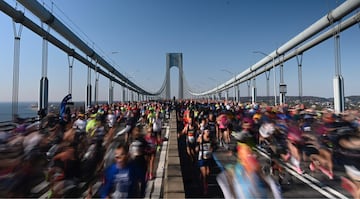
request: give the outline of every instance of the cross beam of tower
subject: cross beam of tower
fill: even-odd
[[[170,87],[170,71],[171,67],[177,67],[179,70],[179,93],[178,98],[181,99],[184,97],[184,92],[183,81],[184,83],[183,76],[183,64],[182,53],[167,53],[166,56],[166,89],[165,87],[166,97],[167,99],[171,99],[170,92],[171,88]]]

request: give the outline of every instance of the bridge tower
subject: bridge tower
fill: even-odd
[[[170,71],[171,67],[177,67],[179,70],[179,91],[178,98],[181,99],[183,98],[184,91],[182,90],[184,89],[183,84],[183,62],[182,53],[167,53],[166,56],[166,76],[165,91],[166,97],[167,99],[171,99],[170,92],[171,87],[170,82]]]

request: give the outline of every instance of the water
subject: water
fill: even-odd
[[[31,105],[38,104],[35,102],[19,102],[18,105],[18,113],[19,117],[24,118],[32,117],[36,117],[37,115],[38,108],[32,108]],[[12,119],[12,103],[10,102],[0,102],[0,122],[3,121],[11,121]]]
[[[37,116],[38,108],[37,106],[36,107],[31,107],[38,104],[36,103],[38,102],[19,102],[18,105],[18,114],[20,118],[24,118],[35,117]],[[11,121],[12,119],[12,103],[10,102],[0,102],[0,122],[5,121]],[[59,112],[60,102],[49,102],[49,111],[56,113],[58,113]],[[83,102],[74,102],[74,106],[71,107],[71,110],[78,109],[82,108],[83,110],[85,103]]]

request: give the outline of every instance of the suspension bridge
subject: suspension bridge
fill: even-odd
[[[171,68],[178,68],[179,88],[178,99],[207,99],[218,100],[225,99],[240,102],[240,84],[247,84],[251,98],[251,103],[258,103],[256,79],[261,75],[266,75],[266,91],[268,98],[270,94],[270,77],[272,71],[274,75],[273,98],[272,105],[282,105],[286,103],[287,84],[284,80],[284,68],[287,61],[293,59],[297,60],[298,73],[292,76],[297,76],[298,84],[298,94],[300,101],[303,94],[302,82],[303,54],[325,41],[333,39],[334,47],[335,72],[332,79],[334,94],[334,109],[337,114],[345,111],[344,78],[341,71],[341,56],[340,41],[341,33],[351,27],[358,24],[360,20],[360,12],[355,12],[360,6],[360,0],[348,0],[332,10],[282,45],[275,49],[270,53],[265,53],[261,51],[253,51],[265,57],[250,66],[245,70],[238,74],[231,71],[226,71],[233,76],[226,81],[206,91],[197,92],[187,79],[184,70],[183,60],[186,60],[186,55],[181,52],[169,52],[164,55],[165,75],[163,82],[154,93],[143,88],[117,69],[116,65],[108,61],[90,45],[83,40],[49,10],[36,0],[17,0],[27,11],[20,10],[5,1],[0,0],[0,11],[9,17],[13,24],[14,40],[12,91],[12,116],[18,115],[20,58],[21,42],[21,34],[24,27],[42,39],[42,65],[39,89],[39,109],[47,113],[49,106],[49,85],[52,81],[48,77],[48,47],[49,43],[65,53],[68,59],[68,94],[72,94],[74,80],[73,71],[74,59],[87,67],[87,79],[84,99],[86,108],[99,103],[99,74],[109,81],[107,101],[109,105],[114,103],[114,84],[118,84],[121,88],[122,101],[139,101],[171,99]],[[332,195],[322,194],[328,197],[338,197],[347,198],[341,193],[329,189]],[[277,85],[276,74],[276,68],[280,68],[280,83]],[[40,20],[41,24],[27,16],[30,13]],[[233,90],[233,97],[229,96],[229,90]],[[92,74],[96,75],[93,83]]]
[[[108,102],[112,104],[114,97],[114,84],[119,84],[122,88],[122,101],[153,99],[170,99],[170,69],[176,66],[179,70],[179,98],[207,98],[218,99],[224,92],[226,100],[230,89],[234,89],[233,100],[240,99],[240,84],[247,83],[251,87],[252,103],[256,103],[257,91],[255,78],[265,73],[267,93],[269,97],[269,83],[270,70],[274,71],[274,84],[276,84],[276,68],[280,67],[280,83],[274,86],[274,105],[284,104],[287,87],[283,73],[284,64],[292,58],[296,58],[298,65],[298,94],[300,98],[303,94],[302,85],[302,57],[305,52],[325,41],[332,38],[335,44],[335,72],[333,80],[334,98],[334,107],[336,112],[344,112],[344,79],[341,73],[340,53],[340,33],[359,22],[359,13],[354,13],[360,4],[357,0],[346,1],[287,42],[268,54],[260,51],[253,52],[261,54],[265,57],[239,74],[233,74],[233,78],[206,91],[196,93],[186,80],[183,70],[183,53],[166,53],[166,74],[163,83],[156,92],[151,92],[142,88],[116,69],[116,67],[107,61],[90,46],[82,40],[48,10],[36,1],[18,0],[22,5],[42,21],[41,25],[36,23],[25,15],[23,11],[18,10],[1,0],[0,9],[13,21],[14,41],[12,107],[13,115],[17,114],[19,85],[20,45],[22,28],[26,27],[43,39],[42,66],[40,85],[39,109],[48,109],[48,87],[50,81],[47,76],[48,43],[52,44],[68,55],[69,70],[68,85],[68,93],[72,94],[73,80],[72,67],[74,63],[74,59],[82,63],[88,69],[87,78],[86,94],[84,98],[87,108],[98,101],[98,76],[102,75],[109,80]],[[60,38],[51,33],[51,29],[69,42],[71,46],[62,42]],[[92,83],[91,73],[95,74],[95,83]],[[343,20],[346,15],[347,19]]]

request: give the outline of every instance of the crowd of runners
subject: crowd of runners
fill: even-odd
[[[168,118],[171,106],[169,102],[131,102],[111,104],[96,105],[85,110],[67,107],[63,114],[50,112],[39,121],[34,123],[23,120],[8,130],[0,133],[1,146],[0,151],[1,164],[0,197],[29,197],[37,177],[45,174],[45,180],[49,182],[48,197],[54,198],[63,197],[79,197],[80,187],[86,187],[88,191],[88,198],[93,196],[105,198],[109,197],[113,198],[144,197],[147,182],[154,179],[154,169],[155,155],[161,148],[162,142],[165,138],[162,134],[163,123]],[[102,179],[103,184],[97,194],[93,193],[92,184],[98,178]],[[83,182],[87,186],[80,186]]]
[[[280,106],[274,107],[256,104],[245,104],[225,101],[191,100],[182,101],[136,102],[96,105],[85,110],[68,108],[62,115],[50,113],[36,123],[19,122],[12,130],[0,132],[0,154],[1,162],[0,197],[20,197],[29,196],[32,187],[31,180],[41,172],[49,183],[49,197],[77,197],[76,193],[80,182],[87,182],[88,198],[93,196],[91,182],[97,178],[102,178],[103,182],[97,197],[106,198],[145,197],[146,182],[154,179],[154,165],[156,152],[160,150],[163,141],[162,128],[172,110],[176,111],[178,134],[178,138],[185,137],[186,153],[191,163],[198,167],[203,195],[208,195],[208,179],[211,172],[212,154],[218,150],[227,151],[238,158],[238,162],[226,168],[224,172],[220,173],[217,180],[226,198],[236,198],[266,197],[265,184],[270,188],[275,198],[281,197],[281,182],[286,172],[280,164],[287,162],[301,175],[305,169],[321,173],[331,180],[337,177],[342,179],[343,188],[347,190],[356,198],[360,198],[360,112],[352,111],[337,115],[330,110],[320,110],[308,109],[301,105],[294,107]],[[270,156],[271,160],[267,166],[259,162],[259,155],[255,150],[262,150]],[[334,164],[343,166],[347,176],[334,176]],[[236,148],[231,144],[235,139],[237,143]]]
[[[183,101],[176,106],[177,111],[178,125],[181,130],[179,136],[186,136],[186,151],[189,159],[197,164],[200,170],[203,192],[205,196],[208,192],[207,180],[210,172],[209,161],[213,152],[217,150],[227,150],[238,158],[237,164],[227,166],[227,169],[218,176],[218,182],[226,198],[251,198],[266,197],[266,191],[264,187],[269,187],[275,198],[281,198],[281,184],[287,173],[281,165],[288,162],[298,174],[303,174],[306,169],[312,172],[320,172],[331,181],[336,177],[341,178],[343,188],[350,192],[355,198],[360,198],[360,136],[359,132],[360,126],[360,115],[358,111],[350,111],[340,114],[336,114],[330,110],[316,110],[299,105],[295,107],[281,106],[274,107],[256,104],[245,104],[223,101],[219,102],[197,101]],[[271,159],[268,166],[259,161],[259,150],[269,155]],[[341,166],[346,172],[348,176],[334,176],[334,164]],[[230,143],[232,139],[236,140],[237,144],[234,148]]]

